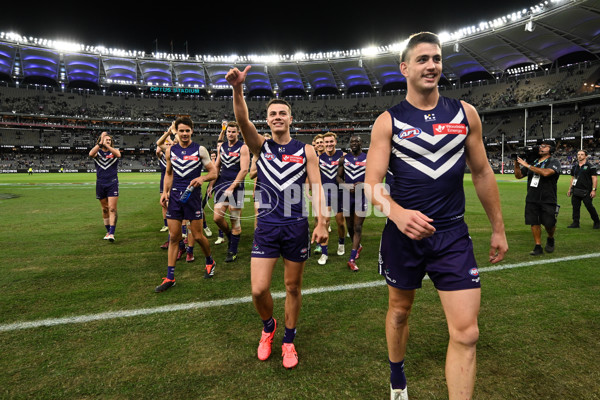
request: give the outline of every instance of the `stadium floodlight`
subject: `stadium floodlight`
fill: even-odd
[[[361,51],[361,53],[363,56],[372,57],[377,56],[379,53],[379,51],[377,47],[375,46],[370,46],[365,48],[364,47]]]

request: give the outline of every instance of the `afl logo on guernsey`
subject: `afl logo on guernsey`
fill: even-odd
[[[404,130],[398,133],[398,137],[401,139],[408,139],[416,137],[420,135],[422,131],[418,128],[409,128],[411,129]]]
[[[265,153],[264,157],[266,158],[264,159],[271,160],[275,159],[275,155],[272,153]]]

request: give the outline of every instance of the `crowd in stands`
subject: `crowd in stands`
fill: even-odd
[[[93,163],[86,155],[98,136],[104,129],[112,134],[118,147],[126,150],[120,167],[127,169],[159,168],[153,149],[156,139],[177,115],[185,113],[198,123],[196,130],[206,148],[215,149],[221,121],[234,119],[229,97],[212,98],[164,96],[155,97],[119,93],[103,94],[63,91],[53,88],[19,88],[0,85],[0,169],[28,168],[53,169],[94,169]],[[488,145],[488,155],[492,166],[499,169],[502,162],[498,142],[513,143],[505,146],[505,166],[516,143],[529,139],[573,137],[560,142],[557,153],[564,165],[570,165],[577,150],[582,130],[586,136],[598,131],[600,124],[600,101],[582,84],[600,73],[598,64],[585,63],[550,73],[532,74],[501,79],[494,83],[478,82],[463,85],[459,88],[445,88],[441,92],[444,96],[460,98],[474,105],[480,113],[483,125],[484,139]],[[370,128],[376,116],[405,98],[402,90],[380,94],[289,99],[292,105],[294,121],[293,129],[297,138],[309,144],[316,133],[334,129],[340,136],[339,143],[343,145],[351,133],[360,134],[368,147]],[[248,101],[250,115],[259,128],[267,125],[260,119],[268,98],[253,98]],[[600,156],[596,140],[589,143],[590,161],[597,163]],[[41,146],[38,150],[16,152],[5,148],[16,145]]]

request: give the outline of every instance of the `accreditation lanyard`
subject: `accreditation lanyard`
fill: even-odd
[[[534,174],[531,180],[530,185],[532,187],[533,187],[537,188],[539,184],[540,179],[540,175],[538,174]],[[544,168],[546,163],[549,159],[546,159],[541,163],[537,160],[534,161],[534,167],[543,168]]]
[[[575,187],[580,176],[583,168],[587,164],[585,164],[582,166],[581,166],[578,164],[576,164],[576,168],[578,168],[577,175],[578,176],[574,177],[572,184],[573,187]]]

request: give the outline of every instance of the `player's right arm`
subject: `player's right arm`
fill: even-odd
[[[391,151],[392,129],[391,115],[386,111],[378,117],[373,126],[369,150],[367,157],[365,180],[365,195],[370,202],[396,224],[399,230],[412,239],[419,240],[433,235],[435,229],[430,223],[434,221],[417,210],[405,209],[393,200],[382,183],[388,168]]]
[[[160,203],[162,207],[167,208],[168,203],[173,181],[173,169],[170,157],[171,148],[169,147],[166,151],[165,155],[166,163],[166,168],[163,183],[163,191],[160,199]]]
[[[175,130],[174,126],[175,122],[173,121],[171,125],[156,142],[157,149],[160,149],[159,148],[164,152],[166,149],[166,141],[170,134],[174,132]]]
[[[567,196],[570,197],[571,197],[571,191],[573,184],[574,176],[572,175],[570,179],[569,188],[567,192]]]
[[[248,72],[251,66],[247,66],[242,72],[237,68],[230,69],[226,75],[226,79],[233,89],[233,104],[236,120],[239,125],[245,143],[251,152],[257,157],[265,140],[264,136],[260,135],[259,134],[255,126],[250,120],[247,105],[244,96],[243,86]]]

